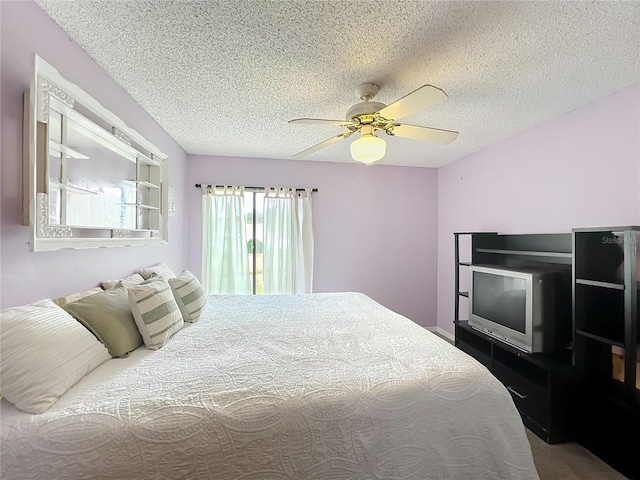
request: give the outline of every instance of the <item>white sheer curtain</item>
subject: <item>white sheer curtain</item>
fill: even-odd
[[[243,201],[244,187],[232,187],[216,188],[203,186],[202,209],[203,214],[202,261],[202,286],[208,294],[251,294],[248,251],[245,227],[245,214]]]
[[[312,293],[314,243],[313,238],[311,189],[307,189],[303,194],[298,194],[294,189],[280,189],[270,188],[265,192],[264,205],[264,294],[271,294]]]
[[[314,251],[314,238],[312,222],[312,189],[306,189],[304,195],[299,194],[298,205],[299,222],[301,234],[298,251],[298,265],[296,279],[296,293],[311,293],[313,290],[313,273]]]

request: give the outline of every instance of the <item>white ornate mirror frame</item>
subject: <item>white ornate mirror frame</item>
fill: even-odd
[[[168,170],[167,156],[78,86],[66,80],[50,64],[34,54],[30,91],[25,94],[24,139],[24,202],[23,209],[25,225],[30,225],[30,251],[40,251],[154,244],[167,242]]]

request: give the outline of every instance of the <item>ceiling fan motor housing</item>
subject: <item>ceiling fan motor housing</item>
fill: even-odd
[[[366,101],[354,105],[347,110],[346,119],[351,120],[355,117],[363,115],[371,115],[377,112],[386,107],[386,105],[380,102]]]

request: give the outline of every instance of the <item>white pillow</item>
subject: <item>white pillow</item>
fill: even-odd
[[[152,349],[158,349],[165,345],[171,336],[184,326],[183,319],[170,287],[166,281],[160,278],[154,277],[153,279],[128,289],[129,304],[139,331],[147,348]]]
[[[139,274],[146,280],[150,279],[152,274],[155,273],[160,277],[166,280],[170,278],[174,278],[175,276],[173,272],[163,263],[159,263],[155,265],[155,266],[139,270]]]
[[[175,300],[179,307],[185,322],[195,323],[200,316],[207,299],[204,291],[198,279],[188,270],[184,270],[179,276],[168,280],[168,282],[172,289]]]
[[[2,396],[25,412],[38,414],[46,411],[70,388],[86,375],[98,366],[111,358],[107,349],[93,334],[49,298],[27,305],[7,309],[0,312],[0,377]]]
[[[101,282],[101,285],[104,290],[109,290],[116,287],[117,283],[120,282],[127,288],[137,285],[141,283],[145,280],[139,273],[134,273],[130,275],[121,279],[107,280]]]

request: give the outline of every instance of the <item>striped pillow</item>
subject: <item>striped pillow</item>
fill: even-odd
[[[165,345],[171,336],[182,328],[184,324],[179,308],[174,299],[171,289],[166,280],[159,278],[154,278],[141,284],[128,289],[129,305],[132,311],[137,326],[147,348],[152,349],[158,349]]]
[[[189,271],[185,270],[177,277],[169,279],[168,282],[173,292],[174,297],[181,311],[184,321],[194,323],[199,319],[203,308],[206,302],[206,295],[198,279]]]

